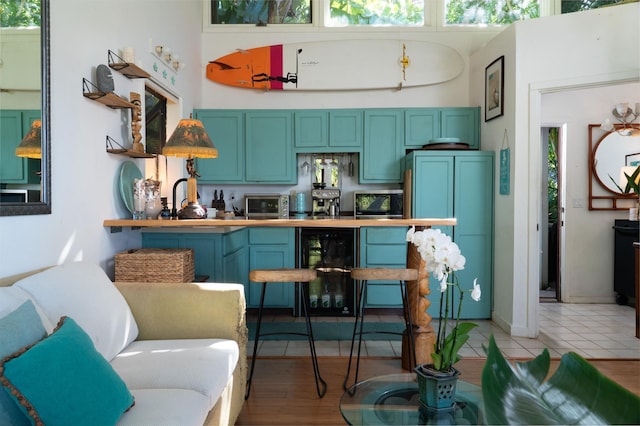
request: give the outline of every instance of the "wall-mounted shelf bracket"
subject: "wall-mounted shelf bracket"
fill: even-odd
[[[132,79],[143,78],[149,78],[151,75],[136,65],[132,63],[127,62],[111,50],[108,50],[108,66],[113,69],[121,73],[128,78]]]
[[[99,91],[97,87],[91,82],[85,78],[83,78],[83,96],[100,103],[110,108],[114,109],[135,108],[134,104],[119,96],[112,92],[107,93]]]
[[[109,136],[107,134],[106,139],[106,151],[113,154],[118,154],[127,156],[133,158],[155,158],[155,155],[143,152],[139,152],[124,148],[124,146]]]

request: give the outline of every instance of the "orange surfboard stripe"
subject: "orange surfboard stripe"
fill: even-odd
[[[240,87],[248,87],[265,90],[283,90],[283,82],[269,79],[273,76],[281,76],[283,71],[283,63],[282,59],[283,51],[282,45],[272,45],[245,50],[232,53],[217,59],[209,63],[206,70],[207,78],[211,80],[222,84]]]

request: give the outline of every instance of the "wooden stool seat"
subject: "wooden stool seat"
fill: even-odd
[[[300,269],[282,268],[284,269],[254,270],[250,271],[249,278],[250,282],[308,282],[317,278],[317,272],[313,269]]]
[[[352,388],[348,384],[350,374],[356,335],[359,336],[357,356],[354,381],[354,385],[358,380],[358,376],[362,342],[362,335],[370,333],[407,335],[408,339],[409,359],[409,363],[415,366],[416,362],[415,344],[414,339],[413,326],[406,285],[407,281],[417,281],[419,276],[417,269],[391,268],[353,268],[350,273],[351,277],[359,283],[359,301],[356,311],[353,333],[347,372],[342,387],[350,393]],[[368,281],[397,281],[399,285],[404,309],[405,329],[404,333],[389,331],[380,331],[370,330],[364,331],[363,327],[365,314],[367,285]]]
[[[391,280],[414,281],[418,279],[418,271],[415,269],[389,268],[355,268],[351,270],[351,277],[356,280]]]
[[[262,283],[262,290],[261,294],[255,333],[253,354],[246,387],[245,399],[249,398],[253,373],[257,356],[257,351],[260,338],[262,336],[278,334],[292,334],[306,336],[308,340],[310,349],[316,384],[316,389],[319,397],[322,398],[326,394],[327,385],[320,375],[311,322],[309,314],[310,309],[309,305],[308,284],[317,278],[317,273],[315,269],[306,269],[283,268],[279,269],[261,269],[251,270],[249,274],[249,282]],[[267,283],[281,283],[294,282],[297,287],[302,285],[301,297],[302,309],[305,317],[306,329],[306,333],[296,332],[282,332],[260,333]]]

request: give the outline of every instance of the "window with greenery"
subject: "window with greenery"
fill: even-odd
[[[41,21],[41,9],[40,0],[27,1],[25,0],[0,0],[0,28],[31,27],[40,27]]]
[[[617,4],[628,3],[638,1],[636,0],[631,1],[627,0],[561,0],[561,12],[562,14],[598,8]]]
[[[255,25],[278,24],[308,24],[312,22],[311,17],[311,0],[211,0],[211,24],[251,24]]]
[[[424,21],[424,15],[425,13],[423,0],[334,0],[329,2],[329,16],[325,23],[328,26],[371,25],[378,25],[382,26],[387,25],[395,26],[406,25],[422,25]]]
[[[540,17],[540,6],[538,0],[445,0],[445,24],[450,25],[507,25],[518,21]]]

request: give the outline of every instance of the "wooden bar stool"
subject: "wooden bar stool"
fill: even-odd
[[[417,363],[416,358],[415,346],[413,328],[406,284],[407,281],[416,281],[418,278],[418,271],[414,269],[390,268],[355,268],[351,270],[351,277],[359,283],[359,302],[357,307],[351,345],[348,367],[343,386],[345,390],[349,389],[348,383],[351,370],[351,366],[356,335],[359,336],[354,382],[357,383],[361,350],[362,335],[372,333],[402,335],[405,333],[386,331],[377,331],[373,330],[363,331],[367,285],[368,281],[389,281],[398,280],[404,309],[405,331],[408,335],[409,364],[415,367]]]
[[[291,334],[307,336],[309,344],[316,384],[317,393],[320,398],[324,396],[326,392],[327,385],[320,375],[311,323],[309,313],[310,309],[309,304],[308,283],[317,278],[317,272],[313,269],[294,269],[286,268],[284,269],[254,270],[250,271],[249,280],[252,282],[262,283],[262,290],[258,314],[251,367],[248,378],[245,399],[249,398],[251,383],[255,365],[259,340],[261,336],[280,334],[283,335]],[[294,282],[296,286],[302,285],[302,304],[306,325],[306,333],[292,332],[274,332],[262,334],[260,332],[264,303],[267,284],[271,282]]]

